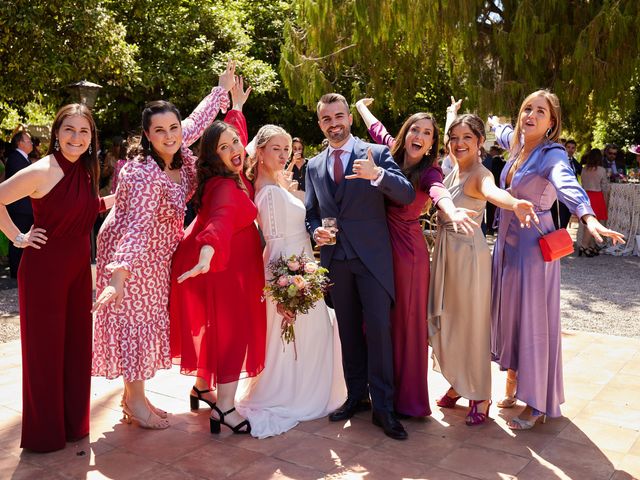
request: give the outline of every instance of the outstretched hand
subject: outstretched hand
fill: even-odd
[[[230,92],[233,88],[235,84],[235,74],[236,62],[233,60],[229,60],[226,67],[225,71],[220,75],[218,85],[226,90]]]
[[[456,208],[451,214],[447,215],[452,223],[455,232],[457,233],[459,229],[463,234],[468,235],[473,235],[474,231],[474,227],[478,229],[479,224],[473,220],[473,216],[478,212],[464,208]]]
[[[200,254],[198,263],[192,268],[178,277],[176,282],[181,283],[188,279],[208,272],[210,268],[210,264],[214,254],[214,250],[212,246],[208,245],[203,245],[200,250]]]
[[[243,106],[246,102],[252,90],[252,86],[248,86],[246,90],[244,90],[244,81],[242,76],[236,76],[234,80],[235,80],[234,85],[230,92],[232,99],[233,109],[236,110],[242,111]]]
[[[373,159],[373,155],[370,147],[367,151],[367,159],[357,159],[355,160],[352,168],[353,174],[345,176],[346,179],[358,179],[373,180],[377,179],[380,174],[381,168],[376,165]]]
[[[520,221],[521,228],[530,228],[531,224],[531,221],[533,221],[537,224],[539,224],[539,218],[535,212],[534,207],[532,203],[526,200],[516,199],[513,207],[513,211]]]
[[[593,216],[589,216],[586,221],[586,227],[590,233],[598,243],[603,243],[603,236],[611,238],[614,246],[619,243],[624,244],[624,235],[618,232],[609,229],[604,226]]]

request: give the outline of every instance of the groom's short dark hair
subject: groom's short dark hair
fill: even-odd
[[[343,103],[346,107],[349,112],[350,108],[349,105],[345,97],[340,94],[336,93],[329,93],[322,96],[318,102],[316,111],[319,112],[319,110],[323,104],[329,104],[337,102]]]

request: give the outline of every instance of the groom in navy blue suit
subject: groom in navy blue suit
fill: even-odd
[[[387,147],[366,143],[350,135],[352,116],[345,98],[338,94],[325,94],[318,103],[317,112],[320,127],[329,142],[327,149],[309,161],[307,166],[305,199],[307,226],[315,241],[321,248],[321,264],[329,269],[329,276],[332,283],[330,298],[336,312],[342,348],[343,365],[348,394],[346,402],[328,417],[333,421],[347,420],[357,412],[370,408],[368,397],[370,393],[373,410],[372,422],[383,429],[388,436],[397,439],[407,439],[407,432],[393,414],[393,355],[391,338],[390,309],[395,297],[391,246],[386,218],[385,203],[387,199],[402,204],[409,204],[415,199],[415,191],[391,156]],[[337,218],[336,244],[330,246],[331,232],[322,227],[322,218]]]

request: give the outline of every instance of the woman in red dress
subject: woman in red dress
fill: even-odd
[[[598,149],[591,149],[583,158],[584,166],[581,176],[581,183],[588,197],[597,220],[603,221],[608,219],[608,212],[603,191],[608,189],[609,177],[604,167],[602,167],[602,152]],[[584,254],[588,257],[596,256],[599,254],[596,242],[589,231],[581,225],[583,233],[581,245],[579,249],[579,256]]]
[[[31,165],[0,185],[0,229],[20,248],[26,248],[18,272],[18,282],[23,368],[23,414],[21,447],[40,452],[48,452],[65,448],[65,442],[77,440],[89,434],[92,325],[91,307],[92,287],[90,264],[90,233],[99,211],[113,203],[113,196],[101,201],[98,196],[98,168],[96,127],[90,112],[85,105],[71,104],[60,109],[53,123],[49,155]],[[4,206],[26,196],[31,198],[34,214],[34,225],[28,233],[20,233],[9,217]]]
[[[244,162],[244,149],[236,130],[227,123],[216,121],[203,135],[198,163],[198,188],[194,197],[194,206],[197,212],[196,218],[186,231],[173,259],[170,307],[172,356],[180,358],[181,372],[198,376],[198,385],[217,386],[217,403],[212,403],[211,432],[218,433],[222,422],[236,433],[250,433],[251,427],[235,410],[234,399],[239,379],[258,375],[264,367],[266,336],[266,306],[261,300],[265,283],[260,239],[255,222],[257,210],[252,200],[254,192],[251,184],[242,173]]]
[[[439,141],[439,129],[432,115],[427,113],[416,113],[406,120],[395,138],[388,134],[385,128],[368,109],[369,99],[357,101],[356,107],[363,118],[374,141],[389,146],[393,158],[416,189],[416,197],[410,205],[390,204],[387,208],[387,218],[392,246],[396,300],[391,313],[391,321],[394,356],[394,410],[400,417],[427,416],[431,414],[427,386],[428,353],[427,309],[429,286],[429,254],[420,223],[418,218],[428,209],[430,200],[460,229],[468,234],[476,224],[469,216],[470,211],[455,207],[448,191],[442,182],[443,174],[436,161]]]

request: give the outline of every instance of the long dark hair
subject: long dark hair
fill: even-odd
[[[209,179],[216,176],[226,178],[230,178],[234,179],[239,188],[246,192],[246,189],[239,174],[229,171],[224,163],[217,153],[218,144],[221,136],[225,131],[230,130],[238,134],[237,130],[231,125],[217,119],[206,129],[202,136],[200,146],[200,155],[196,164],[198,185],[192,201],[194,209],[198,213],[202,204],[202,199],[204,192],[205,185]]]
[[[148,156],[151,156],[158,165],[161,170],[164,170],[166,163],[155,151],[146,134],[149,130],[153,116],[157,114],[166,113],[172,113],[176,116],[179,123],[182,121],[180,113],[176,106],[170,102],[163,100],[158,100],[147,103],[142,113],[142,131],[140,143],[140,147],[138,152],[143,157],[142,161],[146,163]],[[183,165],[183,161],[180,148],[174,155],[171,163],[169,167],[172,170],[180,169]]]
[[[393,146],[391,149],[391,154],[396,162],[401,168],[405,175],[416,189],[420,189],[420,180],[422,173],[436,162],[439,143],[439,129],[435,119],[431,113],[419,112],[412,115],[404,122],[397,135]],[[407,133],[414,124],[422,120],[431,120],[433,127],[433,143],[430,149],[417,164],[408,167],[404,165],[405,139]]]
[[[80,116],[86,118],[90,125],[91,140],[90,147],[80,156],[80,160],[90,175],[92,190],[95,196],[98,196],[99,184],[99,176],[100,166],[98,156],[98,146],[97,129],[90,110],[83,104],[69,104],[64,106],[57,112],[51,128],[51,137],[48,152],[52,153],[56,151],[56,143],[59,147],[58,135],[60,127],[65,119],[72,116]]]

